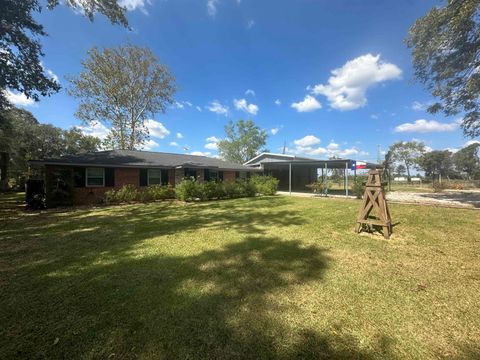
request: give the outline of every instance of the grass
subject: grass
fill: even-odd
[[[248,359],[337,358],[375,359],[480,358],[480,312],[478,304],[480,291],[479,211],[392,204],[391,211],[395,225],[393,238],[388,241],[377,235],[354,234],[352,230],[359,202],[353,200],[270,197],[189,204],[159,203],[27,213],[19,210],[19,195],[0,195],[0,358],[141,359]]]

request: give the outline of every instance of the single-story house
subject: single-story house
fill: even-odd
[[[144,151],[122,150],[108,150],[51,159],[35,160],[30,161],[31,165],[44,167],[45,178],[48,179],[49,175],[59,171],[67,171],[72,174],[74,190],[74,204],[84,204],[98,201],[107,190],[120,188],[125,185],[130,184],[139,187],[162,184],[174,186],[187,177],[194,177],[200,181],[218,180],[227,181],[234,181],[239,178],[248,178],[252,173],[259,172],[258,169],[211,157],[192,155]]]

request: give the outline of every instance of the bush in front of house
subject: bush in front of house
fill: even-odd
[[[359,199],[361,199],[363,195],[365,188],[366,179],[365,177],[357,176],[354,180],[352,186],[352,193]]]
[[[271,176],[264,176],[256,175],[251,178],[251,181],[254,185],[256,189],[256,192],[263,195],[275,195],[278,189],[279,181],[279,180]]]
[[[104,193],[104,203],[109,204],[131,202],[139,202],[137,201],[145,202],[161,200],[174,199],[175,197],[175,192],[174,188],[169,185],[155,185],[149,186],[145,188],[140,189],[130,184],[124,186],[117,190],[110,190]]]

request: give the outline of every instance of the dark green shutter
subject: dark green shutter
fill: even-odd
[[[162,169],[161,172],[161,184],[164,185],[168,185],[169,181],[168,174],[168,170],[166,169]]]
[[[74,167],[73,170],[73,174],[74,186],[77,187],[85,187],[86,183],[86,178],[85,180],[86,172],[86,168],[82,167]]]
[[[105,186],[108,187],[114,187],[115,185],[115,169],[113,168],[106,168],[104,169],[105,173]]]
[[[140,186],[148,186],[148,169],[140,169],[140,177],[139,182]]]
[[[210,170],[208,169],[204,169],[204,181],[210,181]]]
[[[223,181],[224,179],[224,173],[223,171],[219,171],[218,173],[218,177],[220,181]]]

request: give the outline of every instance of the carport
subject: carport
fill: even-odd
[[[279,190],[283,191],[287,191],[291,194],[293,192],[309,192],[307,186],[315,181],[319,178],[325,178],[328,182],[328,172],[334,170],[339,170],[343,178],[343,188],[342,192],[347,196],[349,195],[349,176],[353,174],[355,178],[357,170],[355,166],[356,161],[352,159],[315,160],[307,160],[293,159],[295,160],[271,161],[262,161],[261,165],[266,175],[271,175],[279,180]],[[380,165],[372,163],[366,163],[365,168],[370,169],[380,168]]]

